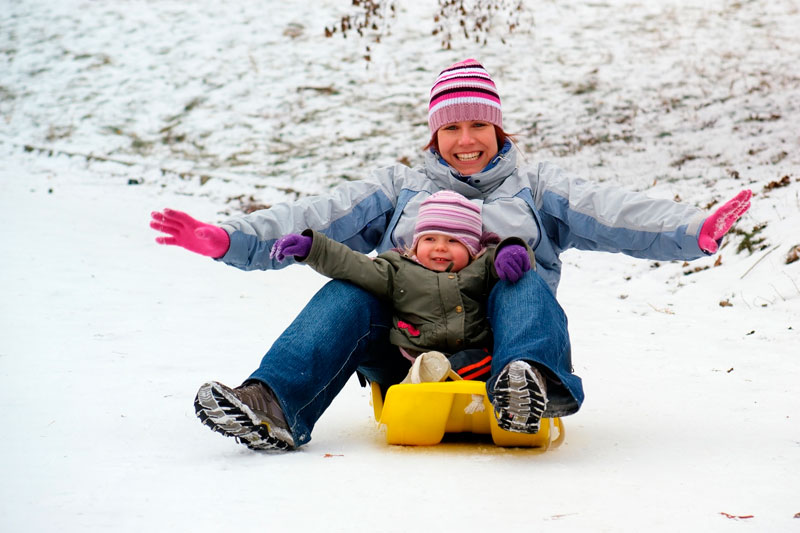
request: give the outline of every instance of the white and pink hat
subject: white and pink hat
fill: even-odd
[[[428,117],[431,134],[435,134],[442,126],[453,122],[479,120],[488,122],[502,128],[502,115],[499,95],[494,82],[482,65],[473,59],[467,59],[450,66],[440,73],[431,90]]]
[[[416,250],[419,239],[424,235],[434,233],[446,234],[458,240],[468,249],[473,257],[478,254],[481,248],[480,240],[482,233],[481,207],[457,192],[445,190],[434,193],[423,201],[419,209],[413,239],[412,249]]]

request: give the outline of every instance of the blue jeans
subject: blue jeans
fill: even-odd
[[[369,380],[385,385],[397,383],[405,377],[410,365],[387,340],[391,322],[391,306],[348,282],[333,280],[325,285],[311,300],[292,323],[278,338],[263,358],[259,367],[249,378],[261,381],[269,386],[279,399],[296,444],[301,445],[309,442],[314,425],[357,369]],[[576,412],[584,399],[580,378],[572,374],[570,347],[566,316],[545,283],[533,270],[515,284],[501,281],[491,291],[487,311],[495,336],[492,370],[487,386],[490,399],[497,374],[510,361],[524,359],[536,364],[547,378],[550,401],[545,416],[562,416]]]
[[[578,411],[584,399],[584,394],[581,379],[573,373],[571,358],[571,347],[568,332],[566,315],[545,281],[534,271],[528,271],[517,284],[501,281],[496,284],[489,297],[487,310],[494,337],[494,348],[492,364],[492,375],[487,381],[487,393],[491,401],[498,374],[509,363],[515,360],[526,360],[541,370],[547,382],[548,404],[543,416],[550,418],[569,415]]]

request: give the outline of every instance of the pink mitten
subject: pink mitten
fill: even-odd
[[[156,237],[156,243],[167,245],[177,245],[196,253],[214,258],[222,257],[227,252],[230,245],[230,237],[224,229],[198,221],[183,212],[165,208],[162,212],[152,212],[150,227],[156,230],[171,235]]]
[[[702,227],[698,239],[698,244],[701,249],[708,253],[715,253],[718,249],[719,241],[729,230],[739,217],[741,217],[749,208],[752,191],[748,190],[743,190],[732,199],[715,211],[711,216],[707,218]]]

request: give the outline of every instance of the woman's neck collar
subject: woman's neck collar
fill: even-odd
[[[481,170],[477,175],[488,171],[495,167],[508,153],[512,149],[513,145],[510,139],[506,139],[502,147],[498,152],[491,160],[488,165]],[[432,147],[430,150],[432,154],[436,157],[437,161],[448,168],[452,176],[460,181],[467,183],[470,177],[477,174],[467,175],[463,175],[450,165],[436,149]]]

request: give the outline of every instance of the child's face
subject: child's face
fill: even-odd
[[[445,271],[452,262],[453,266],[449,271],[456,272],[462,269],[469,264],[470,256],[468,249],[463,244],[453,237],[444,234],[436,233],[422,235],[417,244],[416,252],[417,260],[425,267],[435,271]]]

